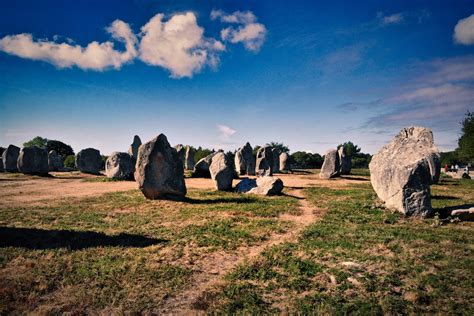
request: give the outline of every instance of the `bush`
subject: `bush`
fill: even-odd
[[[76,166],[75,165],[75,156],[73,155],[69,155],[65,158],[64,162],[64,166],[68,168],[73,168],[74,170]]]
[[[291,153],[290,159],[290,163],[292,166],[292,168],[300,168],[304,169],[309,168],[321,168],[322,165],[324,160],[321,155],[317,154],[318,153],[314,154],[301,151],[299,151],[292,154]]]

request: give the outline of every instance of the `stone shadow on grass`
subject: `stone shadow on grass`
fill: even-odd
[[[30,249],[49,249],[66,248],[74,250],[96,247],[121,247],[140,248],[162,243],[168,242],[168,240],[151,238],[143,236],[124,233],[112,236],[101,233],[86,231],[58,230],[50,230],[31,228],[0,227],[0,248],[9,247],[18,247]]]
[[[253,203],[257,202],[257,199],[247,196],[243,197],[245,198],[227,198],[205,199],[197,199],[186,197],[180,200],[184,202],[192,204],[214,204],[229,203],[242,204]]]

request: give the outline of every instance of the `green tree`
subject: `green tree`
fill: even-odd
[[[458,141],[458,149],[456,150],[459,156],[460,160],[466,163],[470,162],[474,162],[474,113],[467,111],[465,118],[461,123],[462,127],[461,132],[462,134]]]
[[[318,153],[314,154],[302,151],[298,151],[290,155],[290,163],[296,168],[306,169],[315,168],[321,168],[322,165],[324,160],[321,155],[317,154]]]
[[[37,136],[32,139],[28,141],[23,144],[23,147],[29,147],[36,146],[42,148],[46,148],[47,143],[47,139],[39,136]]]
[[[64,166],[70,168],[75,169],[75,157],[74,155],[70,155],[66,157],[64,161]]]
[[[346,142],[337,146],[337,149],[341,148],[339,147],[344,147],[345,149],[346,155],[350,156],[348,157],[353,157],[357,154],[361,152],[361,148],[350,141]]]
[[[201,159],[207,156],[213,152],[213,150],[207,148],[203,148],[200,146],[196,149],[195,150],[195,156],[194,156],[196,164],[200,159]]]
[[[71,146],[57,140],[47,140],[46,147],[48,151],[54,150],[60,155],[64,158],[70,155],[74,155],[74,152]]]
[[[271,142],[266,144],[266,146],[270,146],[270,147],[279,149],[279,151],[283,153],[284,152],[289,153],[289,147],[283,144],[284,143],[274,142],[273,141]]]

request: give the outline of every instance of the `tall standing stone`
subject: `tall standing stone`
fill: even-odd
[[[78,153],[75,160],[76,168],[80,171],[84,173],[96,174],[100,174],[100,172],[102,165],[102,158],[99,150],[92,148],[88,148],[80,151]]]
[[[48,163],[48,154],[46,149],[35,146],[22,148],[19,154],[17,162],[17,167],[19,171],[25,174],[42,175],[47,175],[49,170]]]
[[[184,179],[184,172],[182,162],[175,148],[171,147],[165,135],[161,134],[152,140],[144,144],[140,148],[135,173],[135,178],[140,189],[146,198],[151,199],[184,197],[187,191]]]
[[[59,171],[63,169],[64,165],[62,156],[58,154],[57,153],[55,150],[51,150],[48,154],[48,161],[49,171]]]
[[[0,172],[4,172],[5,171],[4,168],[2,156],[4,151],[5,151],[5,148],[1,147],[0,148]]]
[[[349,175],[351,171],[351,157],[347,155],[346,150],[344,146],[341,146],[338,150],[339,159],[340,163],[340,174],[345,175]]]
[[[274,173],[272,173],[273,158],[272,154],[272,150],[270,146],[260,147],[257,153],[256,162],[256,168],[255,173],[256,171],[257,176],[270,176]]]
[[[279,155],[280,157],[281,151],[277,148],[272,148],[272,157],[273,161],[272,166],[272,173],[278,173],[280,170]]]
[[[136,160],[130,154],[122,152],[113,152],[107,159],[105,165],[105,172],[107,177],[112,179],[123,180],[133,180],[135,169],[135,164]]]
[[[253,154],[253,149],[248,141],[245,145],[238,149],[235,155],[234,161],[236,170],[239,175],[255,175],[255,158]]]
[[[386,207],[395,209],[408,216],[415,216],[426,217],[432,215],[433,211],[431,205],[430,188],[430,184],[437,173],[437,168],[436,163],[430,162],[438,153],[438,149],[434,145],[433,135],[430,129],[422,127],[410,127],[402,129],[398,135],[387,145],[382,148],[378,153],[373,156],[369,166],[371,177],[371,183],[379,198],[385,202]]]
[[[140,137],[137,135],[135,135],[132,144],[129,146],[128,153],[136,160],[138,156],[139,147],[140,147],[142,143]]]
[[[279,161],[280,171],[286,171],[290,170],[289,164],[288,159],[289,161],[289,157],[288,153],[284,152],[282,153],[281,153],[279,157]]]
[[[185,165],[185,160],[186,148],[181,144],[179,144],[173,147],[176,149],[178,156],[182,163],[184,169]]]
[[[222,152],[218,152],[213,158],[209,169],[211,176],[215,183],[216,189],[220,191],[227,191],[232,189],[232,183],[234,174],[234,170],[232,167],[231,163],[226,155]]]
[[[340,164],[338,151],[334,149],[333,149],[326,151],[325,157],[320,173],[320,178],[324,179],[328,179],[332,178],[337,177],[340,175]]]
[[[20,148],[14,145],[9,145],[3,153],[2,156],[3,165],[6,172],[18,172],[17,163],[18,157],[20,152]]]
[[[185,156],[185,169],[188,170],[193,170],[195,165],[195,159],[194,161],[195,151],[191,146],[187,145],[186,147]]]
[[[440,154],[436,152],[437,153],[433,153],[427,157],[428,164],[429,164],[431,179],[431,183],[434,184],[438,183],[440,178],[441,172],[441,163]]]

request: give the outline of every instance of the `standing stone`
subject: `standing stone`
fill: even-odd
[[[270,176],[263,176],[256,179],[245,178],[237,184],[236,188],[236,192],[263,195],[271,196],[272,195],[277,195],[281,193],[284,187],[282,180],[278,178]]]
[[[282,153],[281,153],[279,157],[279,161],[280,171],[286,171],[290,170],[289,164],[288,161],[289,157],[288,153],[284,152]]]
[[[320,173],[320,178],[324,179],[328,179],[332,178],[337,177],[340,175],[340,166],[339,155],[337,150],[331,149],[326,152],[325,157]]]
[[[25,174],[44,175],[48,174],[49,169],[48,164],[48,154],[46,149],[35,146],[28,147],[22,148],[19,154],[17,162],[17,167],[19,171]]]
[[[4,171],[9,172],[18,172],[17,163],[18,157],[20,152],[20,148],[16,146],[12,145],[9,145],[3,153],[2,155],[2,159],[4,168]]]
[[[434,184],[438,183],[440,178],[441,172],[441,163],[440,154],[438,153],[433,153],[427,157],[428,164],[429,164],[431,179],[431,183]]]
[[[49,171],[59,171],[63,169],[64,165],[62,156],[58,154],[57,153],[55,150],[51,150],[48,154],[48,161]]]
[[[209,168],[212,162],[212,158],[219,152],[214,152],[205,157],[201,159],[196,163],[194,168],[193,171],[193,177],[198,177],[209,178],[211,177],[210,173]]]
[[[188,170],[193,170],[195,165],[194,154],[195,156],[195,151],[191,146],[187,145],[186,147],[185,156],[185,169]]]
[[[235,155],[234,161],[236,170],[239,175],[255,175],[255,158],[253,154],[253,149],[248,141],[245,145],[238,149]]]
[[[340,165],[340,174],[345,175],[349,175],[351,171],[351,157],[347,155],[346,150],[344,146],[341,146],[338,150],[339,159]]]
[[[266,146],[260,148],[257,153],[256,162],[256,169],[255,171],[257,176],[271,176],[272,174],[272,167],[273,161],[272,150],[270,146]]]
[[[130,154],[122,152],[113,152],[107,159],[105,164],[105,168],[106,176],[109,178],[121,180],[133,180],[135,169],[135,159]]]
[[[75,163],[78,170],[84,173],[96,174],[100,174],[100,170],[102,166],[102,159],[99,150],[92,148],[88,148],[80,151],[76,156]]]
[[[139,147],[140,147],[142,143],[140,137],[137,135],[135,135],[133,141],[133,143],[129,146],[128,153],[136,160],[138,156]]]
[[[273,162],[271,166],[272,168],[272,173],[277,173],[281,170],[280,169],[279,157],[281,153],[279,149],[277,148],[272,148],[272,156]]]
[[[174,146],[178,154],[179,159],[182,161],[183,169],[185,165],[185,157],[186,151],[185,147],[181,144],[177,144],[179,145]]]
[[[135,171],[135,177],[140,189],[146,198],[150,199],[167,198],[180,198],[185,196],[187,192],[184,177],[183,164],[175,148],[171,147],[165,135],[161,134],[152,140],[142,145],[140,148]]]
[[[226,155],[222,152],[218,152],[217,154],[212,157],[212,161],[209,170],[212,178],[215,182],[216,189],[220,191],[227,191],[232,189],[232,183],[234,174],[234,170],[231,165],[231,163]]]
[[[430,129],[422,127],[410,127],[402,129],[398,135],[387,145],[382,148],[378,153],[374,155],[369,165],[371,177],[371,183],[379,198],[385,202],[386,207],[395,209],[408,216],[415,216],[426,217],[432,215],[433,211],[431,206],[430,189],[430,184],[437,172],[436,167],[436,163],[430,162],[438,153],[438,149],[434,146],[433,135]]]
[[[2,156],[4,151],[5,151],[5,148],[1,147],[0,148],[0,172],[4,172],[5,171],[4,168]]]

